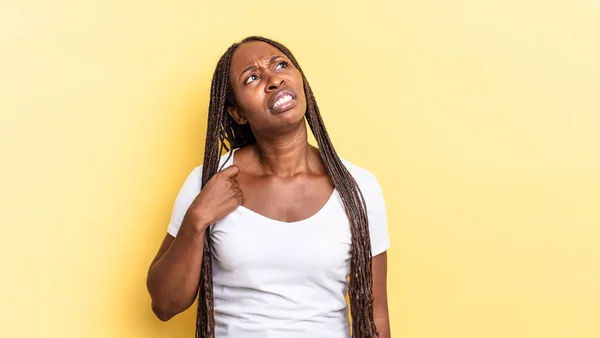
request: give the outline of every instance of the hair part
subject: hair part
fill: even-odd
[[[292,53],[280,43],[260,36],[250,36],[228,48],[219,60],[213,75],[209,107],[202,179],[202,188],[218,170],[219,161],[224,152],[257,143],[248,123],[240,125],[228,114],[227,108],[236,104],[234,93],[229,81],[229,72],[232,55],[241,44],[253,41],[265,42],[280,50],[293,64],[299,71],[303,80],[307,106],[305,117],[317,142],[320,155],[326,169],[340,195],[350,224],[351,236],[351,257],[349,281],[349,295],[352,324],[352,336],[358,338],[371,338],[378,335],[373,318],[373,306],[371,248],[366,205],[358,185],[338,156],[334,148],[321,117],[317,103],[306,77]],[[210,230],[206,229],[199,289],[196,329],[196,337],[214,338],[214,326],[215,328],[212,270],[211,243]]]

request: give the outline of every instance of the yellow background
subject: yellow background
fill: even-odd
[[[153,317],[145,284],[146,270],[165,233],[175,195],[190,170],[202,161],[210,79],[218,58],[232,42],[256,33],[281,41],[295,53],[311,83],[334,143],[342,156],[374,172],[382,184],[388,205],[392,248],[389,252],[389,297],[393,337],[520,338],[600,338],[600,3],[594,0],[556,1],[429,0],[391,1],[115,1],[2,1],[0,7],[0,54],[1,222],[0,337],[193,337],[194,308],[164,324]]]

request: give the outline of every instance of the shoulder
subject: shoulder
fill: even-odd
[[[201,182],[202,176],[203,174],[204,164],[202,164],[192,167],[191,171],[188,176],[188,179],[194,181]],[[233,161],[232,154],[232,152],[228,152],[220,156],[218,170],[219,171],[231,165]]]
[[[354,179],[363,196],[367,205],[379,204],[383,204],[384,197],[382,188],[379,181],[374,173],[363,167],[359,166],[348,160],[340,158],[342,162]]]
[[[355,180],[361,193],[365,203],[367,212],[369,228],[369,233],[371,244],[371,252],[373,256],[377,255],[387,250],[390,246],[390,240],[388,230],[387,210],[382,189],[375,175],[367,169],[359,166],[345,159],[341,159],[343,163]]]
[[[179,230],[180,226],[187,211],[193,201],[200,192],[202,187],[203,165],[197,165],[191,169],[187,177],[181,186],[175,200],[172,211],[170,222],[168,228],[168,233],[175,237]],[[228,153],[220,157],[219,170],[231,164],[232,161]]]
[[[354,179],[361,190],[365,189],[374,188],[380,188],[379,183],[376,176],[369,170],[363,167],[359,166],[348,160],[343,158],[339,158],[342,162]]]

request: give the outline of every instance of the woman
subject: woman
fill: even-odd
[[[236,338],[310,338],[314,337],[343,338],[351,337],[345,295],[349,292],[353,338],[390,337],[386,284],[388,237],[386,211],[382,193],[376,178],[368,171],[338,157],[327,134],[311,89],[299,65],[289,50],[279,43],[260,37],[250,37],[231,46],[218,62],[212,82],[204,163],[191,172],[177,196],[167,234],[149,270],[147,283],[154,313],[164,321],[190,307],[199,293],[196,333],[197,337]],[[318,143],[318,149],[308,144],[306,119]]]

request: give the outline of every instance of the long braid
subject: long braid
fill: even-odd
[[[378,334],[373,318],[373,305],[371,251],[367,212],[363,196],[356,182],[338,156],[330,139],[320,114],[315,97],[305,76],[294,56],[286,47],[275,41],[258,36],[251,36],[238,43],[232,45],[219,60],[212,81],[204,160],[202,187],[218,170],[218,163],[223,149],[228,150],[256,143],[256,140],[248,124],[238,125],[226,111],[227,107],[235,105],[235,98],[229,83],[229,68],[232,54],[241,44],[252,41],[262,41],[275,47],[287,56],[302,75],[307,103],[307,110],[305,116],[318,144],[319,152],[326,169],[341,197],[350,225],[352,243],[351,248],[351,260],[349,284],[349,293],[352,322],[352,336],[356,338],[371,338]],[[214,307],[212,283],[212,269],[210,232],[206,231],[201,274],[196,331],[196,338],[214,338]]]
[[[332,145],[316,106],[313,95],[312,99],[316,111],[307,110],[307,120],[319,145],[319,150],[328,172],[340,194],[350,222],[352,243],[349,293],[350,297],[353,333],[353,337],[373,337],[376,331],[373,319],[373,309],[371,253],[370,238],[366,208],[363,196],[354,179],[340,160]]]
[[[232,53],[232,48],[229,48],[218,63],[214,73],[211,88],[211,97],[209,107],[209,113],[202,178],[202,187],[204,187],[209,180],[217,171],[223,143],[223,128],[221,124],[226,107],[227,78],[228,78],[229,65]],[[214,329],[215,325],[214,312],[211,247],[212,243],[209,228],[207,228],[205,234],[199,290],[199,295],[196,324],[196,331],[195,336],[198,338],[210,338],[214,337]]]

